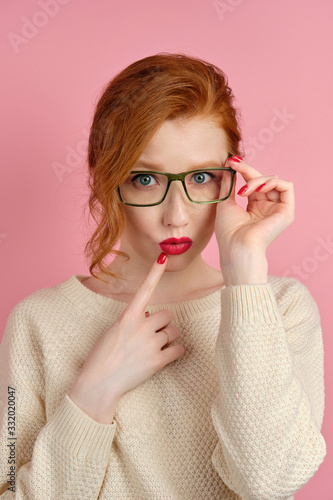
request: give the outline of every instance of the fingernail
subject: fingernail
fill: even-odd
[[[241,187],[237,194],[240,195],[244,193],[248,188],[248,187],[247,185],[243,185],[245,186]]]
[[[241,161],[236,157],[232,157],[230,158],[229,159],[229,160],[235,162],[239,163]]]
[[[239,160],[243,161],[243,158],[239,157],[241,156],[234,155],[234,158],[238,158]]]
[[[149,316],[149,312],[147,311],[145,311],[145,316],[148,317]]]
[[[263,184],[257,187],[255,191],[257,192],[261,190],[265,185],[267,183],[263,183]]]
[[[157,263],[162,264],[164,263],[167,257],[167,254],[163,252],[159,255],[159,256],[157,260]]]

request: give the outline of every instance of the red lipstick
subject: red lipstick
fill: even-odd
[[[169,238],[159,243],[159,245],[163,252],[164,252],[170,255],[177,255],[181,254],[185,252],[190,248],[192,244],[192,240],[190,238],[186,237],[181,237],[183,238]]]

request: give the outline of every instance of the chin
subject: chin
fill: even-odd
[[[172,255],[166,254],[168,255],[167,259],[167,263],[165,271],[168,272],[173,272],[180,271],[185,269],[192,263],[195,258],[195,257],[188,255],[187,256],[185,252],[184,254],[176,255]]]
[[[168,273],[175,273],[183,271],[188,268],[189,264],[185,265],[179,266],[175,266],[171,265],[172,266],[167,265],[165,271],[163,272]]]

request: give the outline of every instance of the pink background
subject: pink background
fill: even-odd
[[[219,66],[227,74],[241,111],[246,160],[265,175],[277,175],[294,182],[296,197],[296,220],[268,249],[269,274],[293,276],[303,282],[313,295],[321,312],[325,353],[326,408],[322,432],[326,439],[328,455],[316,474],[294,498],[329,500],[333,498],[331,475],[333,463],[331,448],[333,411],[331,395],[333,385],[331,284],[333,255],[332,194],[333,171],[329,152],[332,142],[333,69],[331,56],[333,47],[332,27],[333,5],[330,1],[281,0],[272,3],[262,0],[199,0],[137,1],[133,0],[82,2],[75,0],[22,0],[14,2],[0,2],[1,51],[3,56],[1,84],[1,156],[2,170],[0,190],[1,314],[0,337],[3,332],[8,315],[16,303],[37,289],[52,286],[76,274],[90,274],[82,252],[89,233],[84,205],[87,199],[85,180],[85,154],[88,132],[95,103],[102,88],[116,73],[134,61],[159,52],[182,52],[202,58]],[[210,264],[219,268],[218,248],[214,237],[203,255]]]

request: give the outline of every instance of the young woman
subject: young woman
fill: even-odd
[[[199,59],[181,54],[161,53],[135,62],[118,74],[107,86],[97,105],[89,140],[89,209],[98,225],[86,247],[91,276],[74,275],[56,286],[38,290],[17,304],[10,314],[1,346],[1,498],[68,499],[174,500],[253,499],[290,499],[314,474],[326,455],[325,441],[321,433],[324,406],[323,347],[318,307],[306,287],[295,279],[268,275],[266,248],[292,223],[294,216],[293,184],[274,175],[264,176],[241,158],[241,138],[233,96],[222,70]],[[200,256],[215,231],[219,250],[220,270],[213,269]],[[246,211],[237,204],[237,196],[248,198]],[[235,175],[244,181],[243,187],[235,194]],[[109,263],[105,260],[112,254],[116,257]]]

